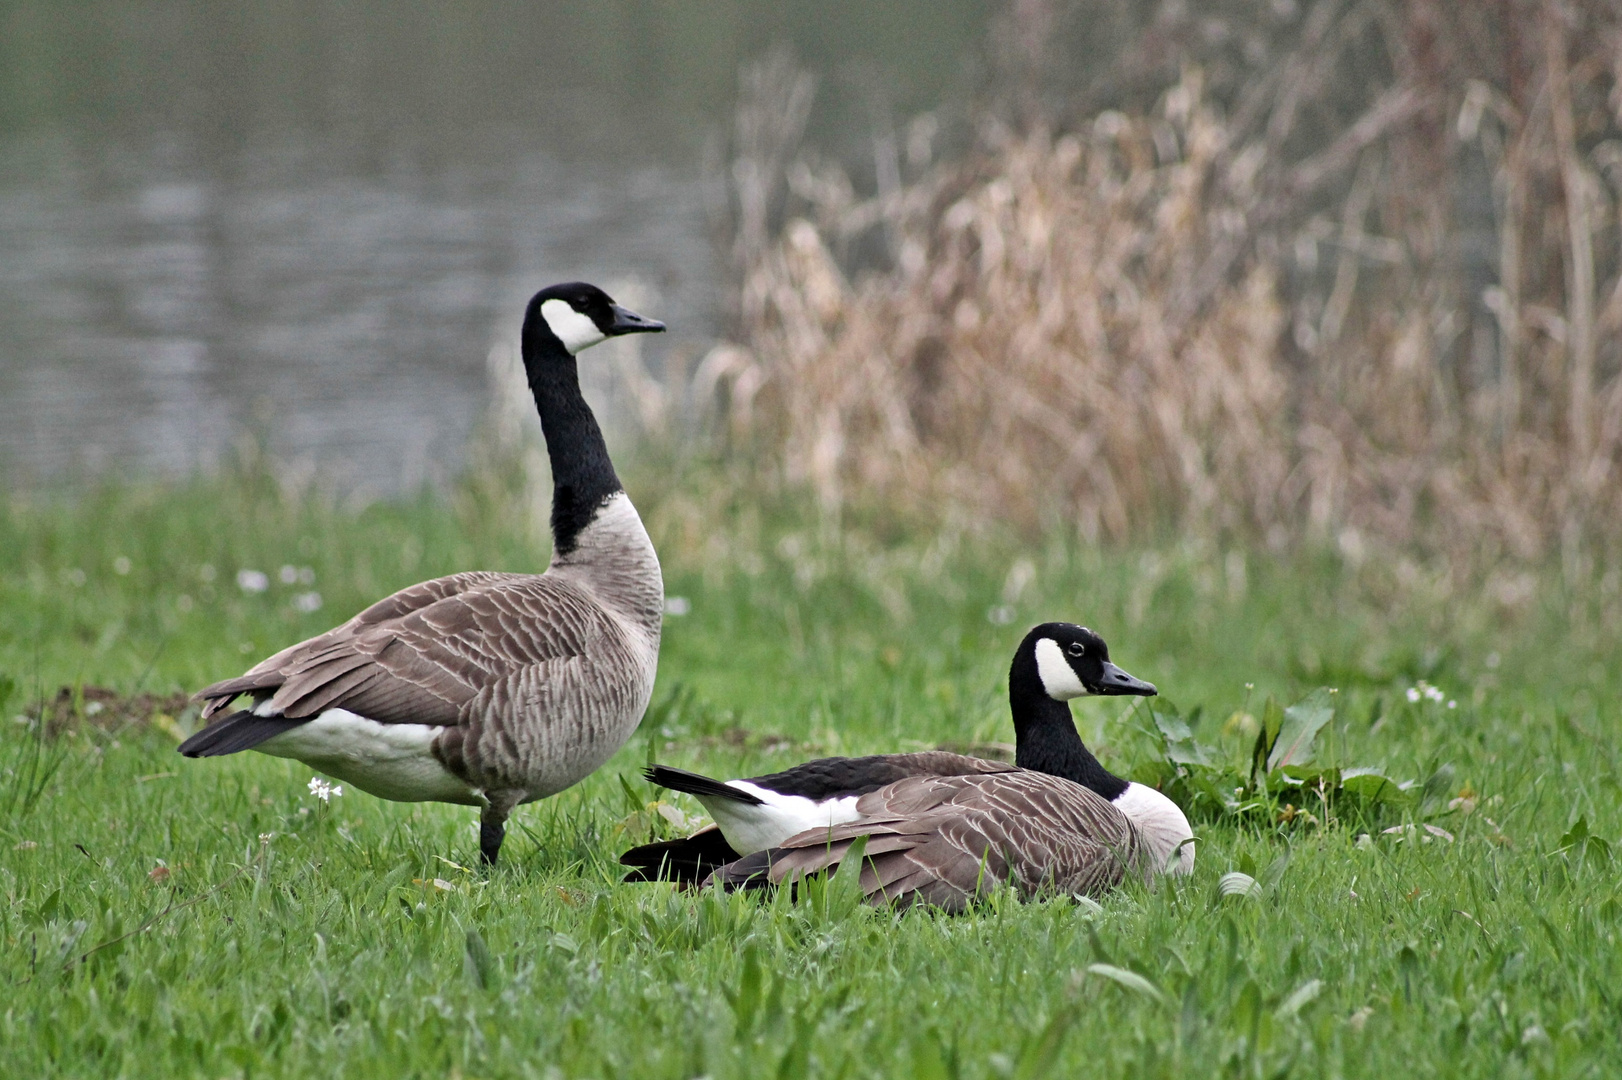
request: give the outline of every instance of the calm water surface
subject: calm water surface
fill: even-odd
[[[698,356],[719,331],[718,282],[700,163],[728,125],[739,63],[784,40],[824,76],[812,136],[838,150],[860,145],[879,124],[932,105],[962,85],[966,63],[984,38],[985,3],[770,3],[430,4],[358,2],[0,4],[0,488],[77,484],[106,473],[176,475],[214,465],[246,431],[263,435],[278,459],[309,464],[348,490],[387,492],[452,475],[488,398],[487,357],[493,344],[514,336],[523,301],[535,287],[576,276],[631,294],[673,331],[646,344],[651,371]]]

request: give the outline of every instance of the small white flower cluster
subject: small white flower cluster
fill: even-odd
[[[262,594],[270,588],[272,580],[270,575],[263,571],[255,569],[240,569],[236,575],[236,582],[240,590],[249,594]],[[280,568],[277,577],[281,584],[289,586],[301,585],[310,586],[314,584],[316,577],[312,567],[298,567],[288,564]],[[309,589],[295,594],[291,599],[291,608],[304,615],[320,610],[323,601],[319,592]],[[212,580],[213,568],[209,565],[204,580]]]
[[[312,777],[307,789],[324,803],[329,802],[331,797],[343,795],[342,785],[333,785],[319,777]]]
[[[1457,709],[1457,699],[1447,699],[1446,694],[1439,688],[1429,684],[1424,680],[1419,680],[1416,686],[1408,688],[1406,692],[1406,698],[1411,703],[1419,703],[1422,699],[1440,703],[1447,700],[1446,708],[1451,709]]]

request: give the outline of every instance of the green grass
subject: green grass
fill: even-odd
[[[178,758],[171,725],[76,726],[56,740],[13,720],[65,683],[168,694],[220,678],[414,580],[462,568],[537,568],[543,559],[486,491],[348,511],[247,475],[172,489],[111,488],[73,503],[16,502],[0,511],[0,673],[11,683],[0,721],[0,1040],[10,1076],[768,1077],[1616,1075],[1622,1066],[1622,901],[1608,841],[1620,837],[1616,576],[1541,577],[1529,603],[1510,609],[1421,566],[1167,546],[1133,554],[922,537],[884,545],[730,515],[696,543],[636,484],[666,558],[668,592],[690,598],[691,614],[668,621],[654,708],[636,738],[594,778],[518,814],[496,873],[475,874],[475,814],[463,808],[385,803],[352,791],[323,805],[308,792],[309,769],[253,754],[201,762]],[[1446,763],[1476,808],[1434,818],[1456,841],[1403,842],[1348,822],[1329,828],[1204,822],[1193,880],[1124,890],[1095,910],[1063,900],[1022,906],[1005,898],[958,918],[859,909],[839,882],[794,902],[617,885],[617,853],[665,825],[635,770],[650,757],[728,774],[767,770],[809,756],[1008,738],[1002,685],[1010,652],[1028,624],[1072,618],[1100,630],[1125,668],[1158,683],[1209,743],[1227,741],[1269,693],[1288,703],[1321,683],[1340,688],[1327,753],[1417,778]],[[1151,726],[1125,702],[1078,703],[1083,736],[1123,772],[1155,755]],[[1216,883],[1227,870],[1274,867],[1263,896],[1221,898]],[[1442,688],[1457,708],[1404,696],[1419,678]],[[267,591],[246,594],[234,582],[243,568],[269,574]],[[311,569],[314,582],[280,583],[281,566]],[[319,591],[320,611],[296,611],[295,596]]]

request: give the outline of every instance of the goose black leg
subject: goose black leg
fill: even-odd
[[[482,865],[494,866],[504,839],[505,829],[503,822],[491,819],[491,815],[487,815],[481,820],[480,831],[480,853]]]
[[[480,829],[480,847],[481,863],[486,866],[495,866],[505,834],[505,823],[512,810],[522,801],[525,794],[522,790],[507,790],[485,791],[485,804],[482,811]]]

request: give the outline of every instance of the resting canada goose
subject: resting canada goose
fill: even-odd
[[[200,690],[206,720],[222,712],[242,694],[251,698],[246,708],[214,721],[179,746],[189,758],[222,755],[249,749],[298,760],[379,797],[401,801],[438,801],[481,806],[480,853],[485,864],[495,863],[513,807],[563,790],[595,770],[626,741],[645,712],[654,682],[661,631],[663,584],[656,553],[612,466],[600,429],[580,390],[575,354],[614,335],[662,331],[665,326],[620,307],[598,288],[579,282],[550,286],[530,299],[521,331],[522,356],[547,445],[554,480],[551,565],[540,575],[473,571],[424,582],[387,597],[331,631],[281,651],[243,674]]]
[[[1028,820],[1016,832],[1038,847],[1025,848],[1011,869],[1023,878],[1036,867],[1032,860],[1108,838],[1125,828],[1156,870],[1182,874],[1192,870],[1191,830],[1181,810],[1161,792],[1113,775],[1100,764],[1079,738],[1066,701],[1082,695],[1154,695],[1155,688],[1110,663],[1107,644],[1094,632],[1073,624],[1047,623],[1030,630],[1016,652],[1009,673],[1009,700],[1016,733],[1016,762],[1013,766],[945,752],[821,759],[776,774],[724,782],[664,766],[649,767],[649,781],[696,796],[718,824],[691,837],[646,845],[625,853],[620,862],[637,868],[626,880],[675,880],[698,884],[724,865],[769,849],[791,847],[813,837],[826,848],[831,829],[849,824],[858,836],[867,822],[894,824],[895,807],[905,806],[921,815],[914,823],[929,834],[938,827],[991,840],[988,814],[1019,812]],[[1074,814],[1098,820],[1096,831],[1080,838],[1066,831]],[[940,806],[963,807],[965,817],[958,826],[935,820]],[[1029,798],[1025,811],[1008,811],[1009,799]],[[761,865],[745,858],[742,871],[752,875]],[[961,868],[940,866],[943,875]],[[1042,817],[1050,806],[1056,816]]]
[[[956,912],[1006,882],[1025,900],[1047,894],[1100,896],[1133,872],[1147,878],[1162,864],[1151,838],[1109,801],[1085,787],[1064,778],[1005,765],[999,770],[978,774],[908,777],[856,799],[853,820],[803,831],[775,847],[748,855],[714,870],[709,878],[729,889],[792,884],[804,876],[836,869],[858,841],[867,838],[859,885],[869,903],[922,904]]]

